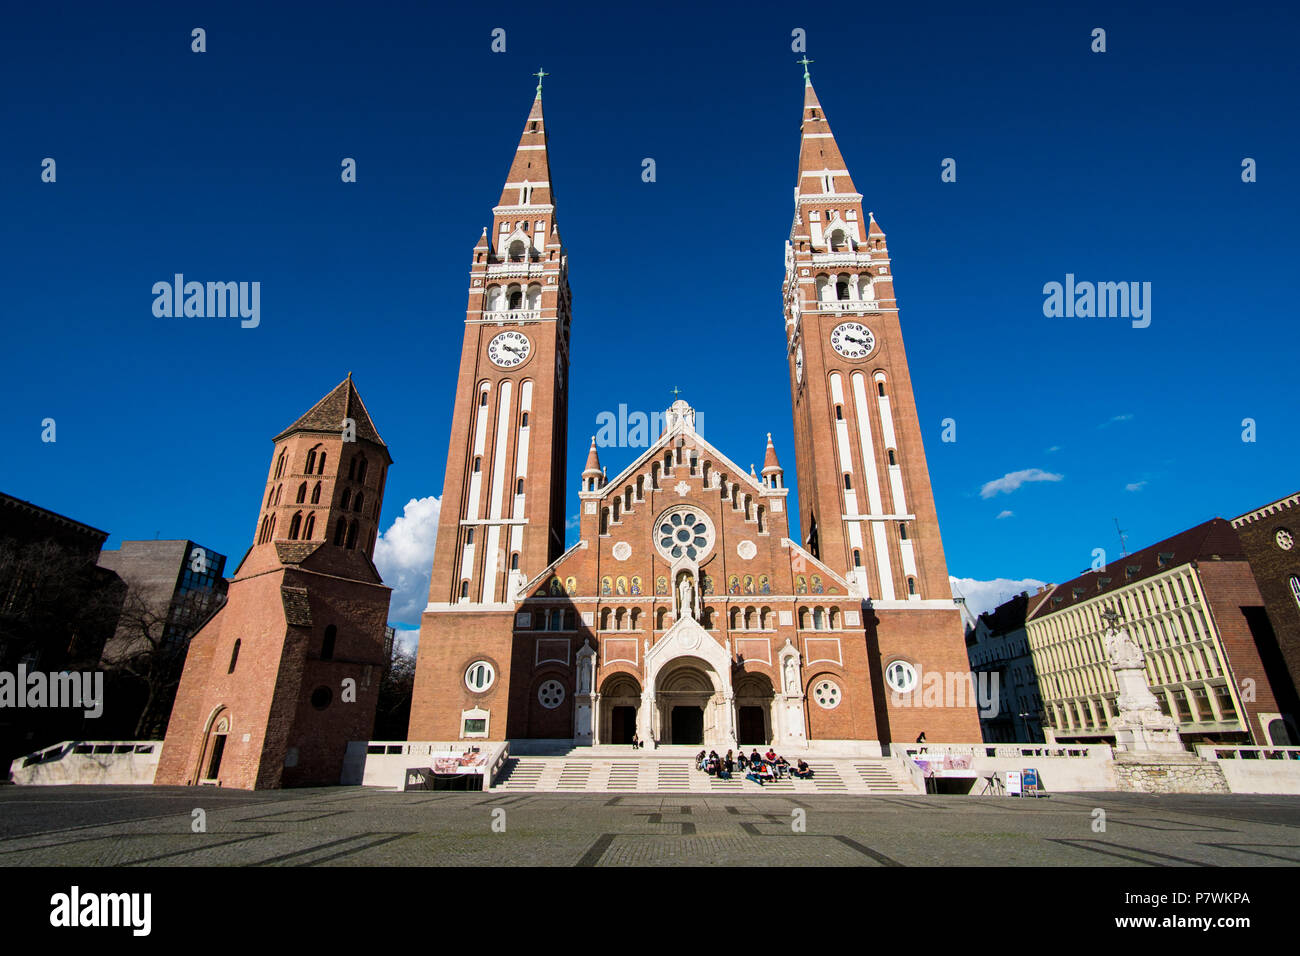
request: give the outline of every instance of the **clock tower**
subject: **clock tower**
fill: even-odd
[[[786,246],[784,308],[795,430],[800,527],[806,549],[854,583],[868,607],[865,621],[880,701],[925,671],[968,672],[960,615],[952,597],[905,350],[886,235],[863,204],[805,68],[804,105],[793,225]],[[973,710],[961,707],[928,714],[891,708],[878,714],[882,739],[907,740],[921,728],[931,740],[980,738]]]
[[[508,620],[517,588],[548,566],[563,551],[570,322],[571,299],[548,162],[547,139],[540,83],[491,222],[473,248],[458,381],[428,605],[422,623],[411,732],[416,740],[433,722],[429,685],[438,666],[454,666],[455,648],[482,631],[489,616],[502,615]],[[497,666],[504,677],[507,659]]]

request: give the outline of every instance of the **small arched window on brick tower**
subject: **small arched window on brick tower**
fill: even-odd
[[[908,535],[907,531],[907,527],[905,523],[900,522],[898,526],[900,540],[907,540]]]
[[[474,528],[467,528],[465,543],[468,545],[472,545],[474,542]]]
[[[305,522],[302,537],[305,540],[312,540],[314,533],[314,529],[315,513],[309,513]]]
[[[354,501],[353,510],[359,513],[362,511],[364,499],[364,492],[359,491]]]
[[[367,472],[368,462],[365,456],[361,455],[357,461],[357,471],[356,480],[364,484]]]
[[[351,501],[351,495],[352,493],[350,488],[345,488],[342,495],[340,503],[340,508],[347,511],[350,507]]]
[[[286,460],[287,451],[282,451],[277,460],[274,474],[274,478],[277,480],[282,477]]]
[[[519,569],[519,556],[518,552],[514,552],[511,557],[510,568],[513,571]]]
[[[475,457],[472,468],[473,472],[477,474],[481,471],[481,457]]]
[[[345,539],[347,527],[347,523],[345,519],[340,517],[337,522],[333,542],[334,546],[342,546]]]
[[[836,277],[836,299],[840,301],[847,301],[850,297],[850,278],[848,274],[841,274]],[[837,229],[835,235],[842,235]]]
[[[468,597],[469,585],[469,580],[462,580],[460,587],[460,598],[465,601]]]
[[[233,645],[230,659],[228,667],[228,674],[233,673],[236,666],[240,650],[242,639],[236,639]]]
[[[296,512],[292,518],[289,531],[289,540],[297,540],[300,532],[302,519],[303,516],[301,512]]]
[[[525,428],[529,426],[529,412],[523,412],[521,418],[521,427]]]
[[[327,455],[323,450],[319,457],[316,473],[318,475],[323,474],[325,468]]]
[[[895,452],[893,449],[889,449],[887,453],[888,455],[888,461],[889,465],[893,466],[897,464],[897,461]]]
[[[302,482],[299,487],[296,496],[296,503],[304,503],[307,491],[307,486],[305,482]]]
[[[524,478],[518,478],[516,485],[516,494],[520,495],[524,494]]]
[[[314,446],[307,454],[304,472],[305,474],[310,475],[314,473],[315,466],[317,455],[317,450]]]
[[[879,379],[877,381],[877,386],[878,396],[885,397],[885,385],[883,380]]]
[[[851,490],[852,488],[851,476],[846,472],[843,477],[845,490]]]
[[[321,489],[321,483],[318,481],[313,488],[310,498],[310,502],[317,505],[320,501]]]
[[[350,550],[355,549],[358,529],[358,523],[354,519],[348,527],[345,547]]]
[[[276,520],[276,515],[272,514],[271,516],[269,529],[268,540],[274,540]]]
[[[916,591],[914,578],[908,576],[907,581],[908,591],[909,595],[915,595]]]
[[[838,421],[843,419],[843,412],[842,405],[837,404],[835,407],[835,419]]]
[[[321,647],[320,658],[323,660],[333,660],[337,633],[336,625],[331,624],[325,628]]]
[[[853,553],[853,563],[855,568],[861,567],[861,555],[860,550],[854,548]]]

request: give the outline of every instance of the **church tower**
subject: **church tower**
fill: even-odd
[[[412,740],[459,736],[459,724],[439,709],[460,710],[455,701],[429,699],[435,669],[460,666],[459,644],[485,632],[488,617],[510,614],[518,589],[557,558],[564,549],[569,349],[571,309],[566,257],[558,230],[540,82],[489,228],[485,228],[472,252],[468,300],[440,518],[427,607],[423,622],[409,736]],[[504,685],[509,661],[493,662],[493,684]]]
[[[167,785],[208,784],[247,789],[338,784],[349,742],[368,739],[372,733],[380,679],[386,664],[385,642],[390,593],[371,561],[390,456],[349,376],[275,438],[252,544],[230,580],[226,603],[202,625],[190,643],[154,782]]]
[[[786,249],[784,304],[796,447],[800,525],[805,548],[854,583],[873,613],[867,615],[868,642],[876,644],[886,693],[906,685],[907,669],[889,669],[893,659],[919,671],[968,672],[959,615],[952,597],[905,350],[885,233],[863,204],[806,70],[794,218]],[[980,739],[973,710],[954,710],[948,735],[939,719],[918,723],[931,740]],[[882,739],[904,740],[919,712],[880,714]]]

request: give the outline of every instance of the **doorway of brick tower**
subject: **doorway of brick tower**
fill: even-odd
[[[673,706],[671,713],[671,722],[672,744],[702,744],[704,740],[703,733],[704,713],[703,708],[696,706]]]

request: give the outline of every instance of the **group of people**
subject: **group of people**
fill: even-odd
[[[793,767],[783,756],[777,755],[772,747],[762,756],[755,747],[748,757],[742,750],[735,758],[731,749],[722,757],[715,751],[700,751],[696,758],[697,769],[724,780],[729,780],[734,772],[739,771],[748,779],[760,785],[790,776],[805,779],[812,778],[813,772],[804,760],[800,758]]]

